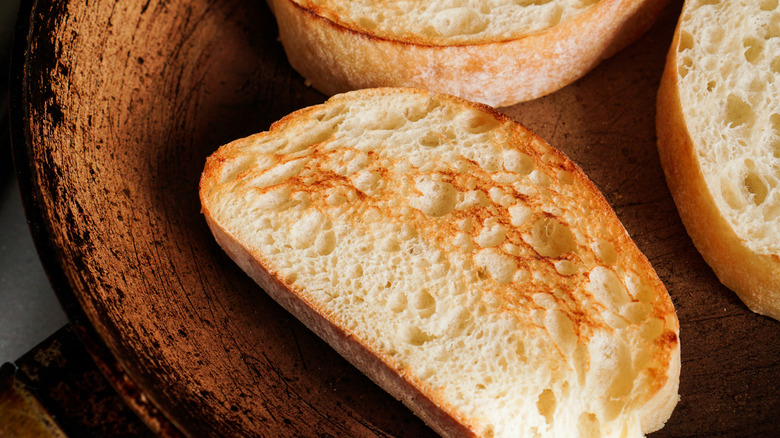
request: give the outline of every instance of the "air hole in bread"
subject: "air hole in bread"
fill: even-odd
[[[504,150],[502,154],[503,162],[503,166],[505,170],[522,175],[529,175],[534,169],[534,163],[532,158],[528,155],[514,149]]]
[[[269,169],[247,183],[249,186],[263,188],[277,185],[287,180],[288,179],[299,175],[304,168],[308,161],[307,157],[295,160],[292,160]]]
[[[678,46],[678,51],[681,52],[687,50],[692,49],[694,45],[694,41],[692,36],[689,32],[681,31],[680,34]]]
[[[766,40],[770,40],[771,38],[775,38],[780,37],[780,14],[773,14],[769,20],[767,26],[765,30],[764,37]]]
[[[618,255],[617,251],[615,247],[611,242],[604,239],[599,239],[591,244],[591,247],[594,251],[599,260],[603,263],[608,266],[613,264],[617,261]]]
[[[763,180],[760,175],[754,172],[749,172],[744,179],[743,183],[750,195],[750,198],[756,206],[761,205],[765,200],[768,193],[768,189],[766,184]]]
[[[688,71],[693,65],[693,58],[689,56],[686,56],[682,58],[682,66],[684,66]]]
[[[773,154],[775,158],[780,158],[780,139],[775,139],[771,141],[771,147],[770,145]]]
[[[517,263],[513,257],[509,256],[498,250],[492,248],[479,251],[474,258],[475,263],[480,269],[480,275],[485,271],[499,284],[506,284],[512,281],[514,275],[518,269]],[[481,275],[480,278],[484,279]]]
[[[423,106],[419,105],[414,106],[410,105],[403,109],[403,115],[407,121],[412,122],[416,122],[426,117],[428,113],[427,108]],[[429,103],[428,106],[432,105],[432,103]]]
[[[335,233],[331,230],[325,232],[318,235],[317,236],[314,243],[314,247],[317,253],[321,255],[328,255],[332,253],[335,249],[337,245],[337,241]]]
[[[491,114],[480,111],[473,111],[464,115],[461,120],[464,128],[467,132],[474,134],[479,134],[491,131],[499,127],[502,122]]]
[[[544,173],[538,170],[533,170],[529,176],[532,182],[537,185],[543,187],[548,187],[552,184],[552,179]]]
[[[326,122],[331,120],[338,116],[344,116],[346,107],[345,105],[338,105],[312,116],[315,119],[321,122]]]
[[[445,136],[438,132],[430,131],[425,134],[420,140],[420,144],[425,147],[437,147],[445,143]]]
[[[396,291],[391,294],[387,301],[387,305],[390,310],[396,313],[400,313],[406,309],[408,302],[405,294],[401,291]]]
[[[759,60],[764,48],[764,41],[760,39],[753,37],[748,37],[743,40],[743,45],[746,49],[744,53],[745,59],[752,64],[756,64]]]
[[[508,208],[510,220],[511,225],[515,227],[519,227],[525,224],[533,215],[533,211],[530,207],[520,204],[516,204]]]
[[[727,125],[731,127],[737,127],[743,125],[752,125],[755,119],[755,114],[751,106],[741,98],[733,94],[729,94],[727,98],[725,120]]]
[[[297,281],[298,277],[298,274],[294,272],[284,273],[284,281],[288,284],[293,284]]]
[[[286,210],[291,206],[290,197],[291,191],[291,187],[280,187],[282,188],[275,189],[262,194],[255,199],[255,207],[261,210],[267,210],[279,212]]]
[[[568,260],[559,260],[555,262],[555,268],[557,272],[561,275],[565,276],[569,276],[573,275],[577,273],[579,268],[576,264]]]
[[[549,26],[554,26],[560,23],[563,13],[563,9],[560,5],[555,5],[550,11],[548,16],[548,20]]]
[[[772,130],[775,135],[780,137],[780,113],[772,113],[769,117],[769,119]]]
[[[418,312],[419,315],[423,318],[427,318],[434,314],[436,310],[436,300],[428,291],[424,290],[419,290],[414,293],[412,301],[412,304]]]
[[[716,5],[720,3],[721,0],[700,0],[699,3],[700,6]]]
[[[456,7],[441,11],[432,18],[431,22],[438,35],[449,37],[459,35],[472,35],[484,31],[488,25],[488,20],[476,10],[468,7]]]
[[[401,249],[400,242],[396,237],[392,236],[387,236],[379,241],[378,249],[385,252],[395,252]]]
[[[734,210],[738,210],[744,207],[744,200],[738,190],[735,186],[731,179],[723,175],[720,179],[720,183],[721,193],[723,198],[726,202],[729,207]]]
[[[563,184],[573,184],[574,180],[573,176],[570,172],[562,170],[559,170],[557,174],[558,177],[558,181]]]
[[[766,11],[770,11],[774,10],[778,8],[778,0],[760,0],[760,2],[759,6],[761,10]]]
[[[477,236],[475,240],[478,245],[484,248],[500,245],[504,240],[506,231],[505,227],[493,221],[486,220],[480,232]]]
[[[559,310],[548,310],[545,315],[544,324],[546,329],[555,343],[566,356],[570,355],[577,342],[577,337],[573,323],[569,317],[563,312]]]
[[[585,412],[579,415],[577,426],[581,438],[600,438],[602,435],[600,422],[595,414],[589,412]]]
[[[707,91],[713,91],[716,85],[716,81],[712,80],[707,83]]]
[[[547,424],[552,424],[555,411],[556,407],[556,398],[554,393],[551,389],[547,388],[539,394],[536,405],[539,413],[541,415],[545,418]]]
[[[420,346],[434,338],[429,334],[419,328],[415,326],[408,326],[403,328],[401,332],[402,339],[407,343],[413,346]]]
[[[315,124],[303,132],[301,138],[294,143],[283,150],[280,153],[288,154],[301,151],[314,145],[322,143],[330,139],[335,134],[335,126],[329,125]]]
[[[583,386],[590,367],[590,355],[586,344],[582,343],[577,343],[574,350],[573,357],[574,367],[576,371],[579,385]]]
[[[653,307],[649,304],[640,302],[633,302],[624,306],[621,315],[625,317],[629,321],[633,324],[637,324],[643,322],[648,316]]]
[[[589,292],[593,295],[594,299],[610,310],[615,311],[624,305],[630,302],[630,298],[625,287],[613,270],[599,266],[591,270],[589,274],[589,282],[586,287]]]
[[[678,67],[678,71],[679,75],[681,78],[685,78],[689,72],[689,68],[684,65],[679,65]]]
[[[428,176],[419,180],[416,185],[417,190],[421,193],[421,196],[412,199],[410,203],[413,207],[419,210],[425,214],[432,217],[438,217],[446,215],[454,209],[456,205],[459,191],[451,184],[443,181],[437,181]]]
[[[533,227],[530,238],[528,242],[536,252],[542,256],[556,258],[566,253],[574,251],[576,248],[572,231],[567,227],[554,218],[543,218],[536,222]]]

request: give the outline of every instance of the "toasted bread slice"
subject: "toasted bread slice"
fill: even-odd
[[[281,40],[291,65],[316,88],[329,95],[361,88],[392,86],[412,86],[450,94],[495,106],[506,106],[550,93],[576,80],[637,38],[651,25],[668,0],[579,0],[523,1],[497,0],[486,2],[459,0],[444,2],[414,2],[311,0],[268,0],[278,22]]]
[[[392,395],[404,402],[436,431],[446,436],[637,436],[661,428],[676,404],[680,364],[677,317],[666,289],[596,187],[573,162],[525,128],[489,107],[416,89],[368,89],[335,96],[323,104],[296,111],[273,125],[270,130],[225,145],[208,159],[199,185],[203,213],[219,245],[270,295]]]
[[[658,96],[657,117],[658,147],[667,182],[683,222],[695,245],[724,285],[735,291],[747,306],[755,312],[780,320],[780,11],[777,0],[748,2],[686,2],[669,53]]]

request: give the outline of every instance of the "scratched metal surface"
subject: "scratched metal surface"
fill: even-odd
[[[16,47],[13,74],[12,126],[14,149],[35,240],[56,289],[85,343],[131,406],[161,435],[350,436],[429,436],[434,434],[404,407],[380,390],[262,293],[216,246],[200,215],[196,187],[205,157],[223,143],[264,129],[290,111],[325,100],[290,69],[278,42],[274,21],[264,2],[190,0],[181,2],[100,0],[91,2],[43,0],[22,4],[30,13],[30,27]],[[656,90],[680,5],[675,1],[645,36],[579,81],[545,98],[503,109],[577,161],[601,189],[669,289],[681,321],[682,362],[681,401],[666,427],[652,436],[765,436],[777,433],[780,408],[780,323],[750,313],[714,276],[688,240],[665,185],[655,149],[654,119]]]

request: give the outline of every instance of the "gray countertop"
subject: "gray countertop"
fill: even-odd
[[[0,195],[0,363],[12,362],[67,323],[65,315],[46,277],[34,246],[24,215],[17,180],[11,175],[4,175]]]

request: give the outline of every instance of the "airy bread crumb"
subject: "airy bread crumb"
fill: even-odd
[[[376,382],[405,403],[442,435],[635,437],[662,427],[676,404],[680,362],[677,318],[671,300],[646,258],[640,253],[600,193],[574,163],[517,123],[487,107],[415,89],[373,89],[335,96],[324,104],[299,110],[274,124],[269,131],[227,144],[208,159],[201,181],[202,210],[216,238],[228,254],[270,294]],[[523,194],[513,188],[524,182]]]
[[[687,229],[697,247],[723,283],[735,291],[753,311],[780,319],[780,105],[780,9],[777,0],[761,0],[750,2],[724,1],[688,1],[683,9],[673,45],[670,50],[658,100],[658,122],[659,150],[669,186]]]

